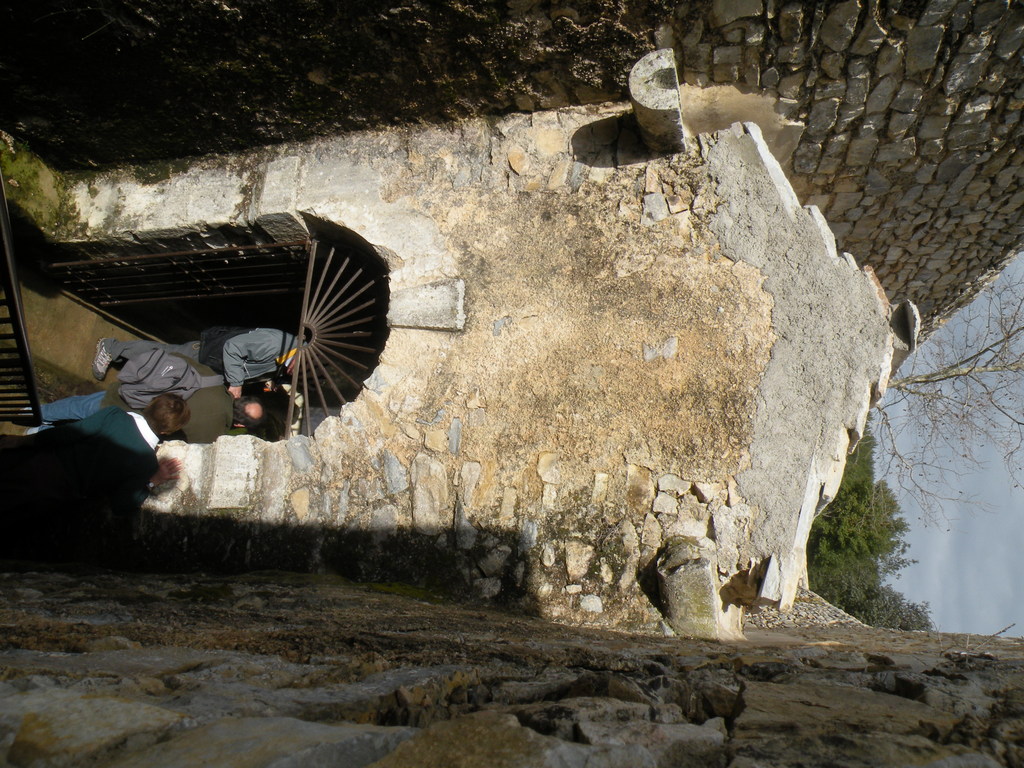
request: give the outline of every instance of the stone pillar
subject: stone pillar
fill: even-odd
[[[890,373],[894,378],[899,367],[916,349],[921,325],[921,315],[915,304],[909,301],[904,301],[893,308],[890,318],[890,326],[894,335],[893,347],[894,351]]]
[[[667,48],[657,50],[643,57],[632,68],[629,79],[629,89],[635,115],[644,141],[650,149],[657,151],[674,152],[682,151],[684,139],[678,81],[673,49]]]

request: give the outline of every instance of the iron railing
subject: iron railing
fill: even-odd
[[[364,343],[371,340],[387,309],[375,287],[378,278],[367,273],[349,246],[310,240],[131,255],[50,263],[46,270],[79,297],[97,306],[134,305],[162,301],[278,294],[303,294],[297,339],[298,349],[289,371],[288,400],[283,436],[299,431],[309,435],[323,418],[336,412],[359,391],[380,350]]]
[[[296,293],[301,290],[307,258],[308,241],[304,239],[270,244],[251,244],[182,251],[152,253],[50,263],[46,270],[71,291],[87,302],[102,306],[111,306],[175,300]]]
[[[25,325],[14,255],[14,249],[3,179],[0,179],[0,232],[2,236],[3,266],[0,270],[0,420],[26,425],[39,425],[41,417],[40,403]]]

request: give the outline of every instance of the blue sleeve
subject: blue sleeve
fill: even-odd
[[[73,444],[105,432],[112,419],[119,418],[124,411],[112,406],[100,410],[92,415],[78,421],[41,431],[35,434],[32,444],[41,447],[48,447]]]

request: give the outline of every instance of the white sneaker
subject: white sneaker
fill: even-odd
[[[101,380],[104,378],[113,358],[107,349],[105,343],[109,339],[99,339],[96,345],[96,350],[92,364],[92,373],[97,380]]]

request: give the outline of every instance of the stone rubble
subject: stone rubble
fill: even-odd
[[[824,627],[838,625],[864,626],[859,620],[843,611],[809,590],[800,587],[790,612],[782,613],[774,606],[768,605],[752,607],[745,615],[745,626],[767,629],[798,627]]]

